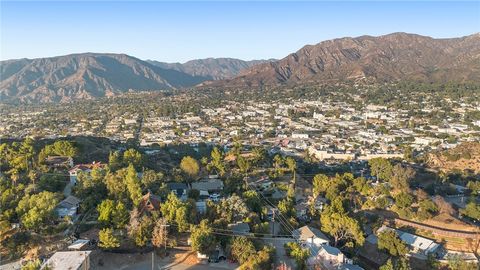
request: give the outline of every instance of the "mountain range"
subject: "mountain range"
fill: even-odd
[[[147,62],[165,69],[171,69],[186,73],[193,76],[199,76],[208,78],[211,80],[222,80],[232,78],[238,75],[242,71],[255,65],[265,63],[276,61],[275,59],[263,60],[255,60],[247,61],[231,58],[208,58],[193,60],[183,63],[169,63],[147,60]]]
[[[346,81],[392,82],[402,80],[411,80],[440,82],[451,81],[461,82],[470,81],[480,81],[480,33],[458,38],[439,39],[413,34],[395,33],[378,37],[364,36],[353,38],[348,37],[325,41],[312,45],[308,45],[280,60],[262,60],[246,61],[229,58],[210,58],[190,61],[185,63],[166,63],[149,60],[145,61],[125,54],[107,54],[85,53],[46,58],[10,60],[0,61],[0,101],[47,102],[58,102],[112,96],[131,91],[153,91],[197,87],[200,92],[202,87],[251,87],[324,83]]]
[[[283,84],[316,83],[324,83],[351,80],[366,80],[380,82],[389,82],[403,80],[442,82],[451,81],[463,82],[468,81],[480,82],[480,33],[459,38],[439,39],[412,34],[400,33],[395,33],[378,37],[364,36],[353,38],[343,38],[325,41],[314,45],[308,45],[278,61],[260,64],[245,70],[237,77],[224,81],[213,82],[206,84],[210,86],[253,87],[266,85],[271,86]]]

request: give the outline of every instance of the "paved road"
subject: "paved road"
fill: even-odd
[[[0,270],[17,270],[21,269],[21,261],[19,260],[17,261],[6,264],[0,265]]]

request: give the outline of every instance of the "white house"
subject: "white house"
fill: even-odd
[[[77,211],[79,207],[81,200],[74,196],[68,196],[67,198],[60,202],[58,206],[56,208],[56,212],[59,218],[63,218],[66,216],[74,217],[77,215]]]
[[[73,168],[69,170],[70,182],[73,185],[75,185],[77,180],[78,173],[83,172],[88,173],[92,171],[94,169],[104,169],[106,166],[106,164],[103,164],[99,162],[94,162],[90,164],[79,164],[74,166]]]
[[[299,239],[303,243],[308,246],[313,246],[318,247],[329,244],[329,240],[328,237],[319,230],[309,226],[304,226],[300,228],[293,231],[293,236],[297,239]]]
[[[343,266],[345,262],[345,257],[343,253],[337,248],[327,245],[322,245],[318,250],[315,256],[311,256],[307,261],[307,265],[311,266],[324,266],[320,269],[336,270]]]
[[[292,136],[290,136],[294,139],[308,139],[309,137],[309,135],[304,133],[292,133]]]
[[[402,231],[391,228],[384,225],[377,230],[377,234],[387,230],[394,230],[398,234],[399,238],[407,244],[412,252],[427,255],[431,254],[435,254],[441,251],[441,245],[437,243],[432,240],[416,235],[412,234]]]

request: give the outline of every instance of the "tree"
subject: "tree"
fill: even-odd
[[[301,270],[306,269],[306,261],[310,255],[310,250],[308,249],[303,249],[298,243],[294,242],[289,242],[285,244],[285,247],[287,251],[288,256],[289,256],[295,259],[297,267],[296,269],[300,269]]]
[[[246,174],[247,174],[251,167],[251,165],[249,161],[245,158],[243,156],[239,155],[237,158],[237,166],[238,166],[241,173]]]
[[[45,191],[37,194],[24,196],[19,202],[16,211],[20,217],[22,224],[28,229],[38,229],[39,227],[47,222],[51,221],[54,214],[54,210],[57,205],[59,201],[57,195],[51,192]]]
[[[191,230],[191,237],[190,235],[193,250],[198,252],[202,254],[208,254],[214,249],[216,245],[216,241],[212,229],[208,223],[208,220],[203,219],[198,226],[193,226]]]
[[[267,155],[266,150],[262,147],[256,147],[252,149],[253,158],[253,162],[258,165],[260,163],[264,161]]]
[[[61,141],[57,141],[50,145],[46,145],[42,150],[40,155],[38,156],[45,157],[54,155],[59,156],[63,156],[74,157],[78,154],[78,150],[74,145],[72,142],[68,141],[60,140]]]
[[[398,194],[395,197],[395,204],[400,208],[409,208],[412,204],[414,200],[413,196],[405,192],[403,192]]]
[[[123,228],[126,224],[128,220],[128,215],[129,215],[128,211],[125,206],[121,201],[115,202],[109,199],[102,201],[97,207],[97,211],[99,212],[98,221],[102,223],[105,226],[112,226],[118,229]]]
[[[141,182],[143,186],[146,190],[157,190],[160,186],[164,177],[164,175],[160,172],[158,172],[158,173],[153,170],[145,170],[142,176]]]
[[[127,149],[123,154],[123,162],[126,164],[132,164],[136,169],[140,169],[143,163],[143,157],[141,153],[134,149]]]
[[[198,175],[199,171],[199,166],[197,160],[189,156],[185,156],[187,157],[182,158],[180,165],[181,170],[185,173],[192,179],[193,179]]]
[[[480,181],[469,181],[467,184],[467,188],[470,189],[473,194],[477,194],[480,193]]]
[[[395,270],[394,266],[391,259],[388,259],[388,260],[384,265],[380,266],[379,270]]]
[[[106,174],[105,179],[105,186],[107,190],[110,197],[120,201],[128,202],[130,197],[127,187],[126,178],[127,180],[127,168],[116,171],[117,172],[110,171]],[[85,177],[87,181],[81,181],[84,182],[89,182],[94,183],[87,178],[89,177]],[[80,180],[80,174],[77,178]],[[94,190],[90,189],[88,190],[91,192]]]
[[[61,175],[42,175],[39,180],[38,183],[38,188],[41,190],[53,192],[58,192],[63,190],[65,186],[67,181],[68,181],[66,177]]]
[[[297,167],[295,159],[294,159],[291,157],[287,157],[285,160],[285,162],[289,171],[293,174],[293,180],[295,184],[296,176],[296,171]]]
[[[182,206],[182,203],[178,198],[172,191],[168,196],[166,201],[161,206],[162,217],[166,218],[167,222],[171,223],[175,222],[175,220],[176,210]]]
[[[270,269],[272,265],[273,261],[273,258],[275,254],[275,248],[270,246],[264,246],[262,249],[252,256],[249,257],[248,261],[247,261],[239,267],[242,270],[251,270],[266,269]]]
[[[313,192],[314,196],[317,196],[321,194],[319,193],[325,192],[328,186],[329,180],[328,176],[327,176],[323,174],[317,174],[313,179]]]
[[[189,227],[189,211],[186,205],[184,205],[176,209],[175,218],[175,223],[177,224],[179,233],[180,232],[184,232],[188,231]]]
[[[200,191],[196,189],[189,189],[187,193],[188,198],[190,198],[196,201],[200,198]]]
[[[243,197],[245,200],[245,202],[249,209],[254,212],[259,213],[261,212],[262,208],[262,203],[260,198],[257,192],[253,190],[248,190],[243,193]]]
[[[137,246],[142,247],[146,246],[149,240],[151,240],[153,229],[153,221],[150,216],[144,215],[139,218],[138,214],[132,214],[130,223],[128,229],[128,234],[134,241]]]
[[[279,176],[283,174],[283,166],[285,163],[285,162],[282,156],[277,154],[276,156],[275,154],[273,161],[274,161],[273,166],[274,164],[275,173],[278,177]]]
[[[390,162],[386,159],[382,158],[373,158],[368,161],[369,167],[370,165],[371,174],[379,179],[384,180],[389,180],[392,174],[392,166]]]
[[[378,234],[378,248],[380,249],[384,249],[388,251],[390,255],[397,257],[404,256],[408,253],[408,249],[405,243],[399,237],[397,233],[393,230],[386,230]]]
[[[161,246],[166,244],[168,236],[167,222],[165,218],[159,218],[155,223],[152,236],[152,243],[155,247],[159,248]]]
[[[358,222],[354,219],[350,217],[345,214],[336,212],[330,210],[330,207],[327,207],[324,211],[321,216],[322,231],[329,233],[334,239],[335,246],[337,246],[341,241],[345,241],[347,246],[353,246],[355,242],[358,245],[363,245],[365,239],[362,231]]]
[[[40,270],[41,268],[42,263],[41,262],[39,259],[34,259],[36,260],[27,261],[29,262],[24,265],[22,265],[21,270]]]
[[[230,253],[233,258],[237,261],[238,261],[240,265],[244,264],[248,259],[256,253],[255,247],[252,241],[246,237],[233,237],[231,242],[230,245]]]
[[[278,208],[281,214],[287,217],[291,217],[295,216],[295,202],[293,198],[289,196],[286,197],[278,203]]]
[[[99,247],[106,249],[118,248],[120,245],[120,241],[118,237],[114,233],[113,229],[109,228],[104,228],[99,231]]]
[[[137,173],[133,165],[131,163],[128,167],[125,182],[126,182],[126,186],[130,196],[131,201],[132,201],[134,206],[138,205],[142,197],[142,193],[140,184],[140,180],[138,178]]]
[[[109,159],[108,164],[111,171],[115,171],[121,168],[122,166],[122,158],[119,151],[114,151],[116,152],[110,152],[109,155]]]
[[[369,184],[367,182],[365,178],[361,177],[358,177],[353,180],[353,186],[356,191],[361,194],[365,196],[367,196],[371,190],[371,188]]]
[[[233,222],[241,220],[247,216],[249,212],[248,208],[245,203],[238,195],[234,194],[230,196],[230,197],[222,199],[220,202],[220,207],[221,211],[220,213],[224,219],[225,218],[228,222]]]
[[[434,216],[438,211],[438,209],[436,205],[433,201],[429,199],[426,199],[419,202],[419,209],[417,214],[419,218],[419,219],[423,220],[428,219]]]
[[[211,153],[211,158],[212,158],[211,162],[211,166],[216,169],[217,173],[221,176],[222,176],[225,174],[226,168],[225,170],[225,165],[223,161],[224,157],[222,152],[216,147],[215,146]]]
[[[473,201],[467,204],[465,209],[460,210],[460,212],[464,215],[477,220],[480,220],[480,205]]]
[[[187,202],[186,203],[179,200],[177,196],[172,192],[168,196],[166,201],[162,204],[161,208],[162,216],[170,223],[176,223],[178,228],[179,232],[184,232],[188,230],[189,226],[189,222],[194,216],[195,211],[194,206]]]
[[[392,175],[390,181],[390,183],[394,188],[404,192],[408,192],[409,190],[409,182],[415,175],[415,171],[411,168],[409,167],[405,168],[400,164],[396,164],[392,169]]]
[[[474,270],[478,269],[477,264],[475,263],[469,263],[463,260],[460,255],[457,255],[450,257],[448,261],[448,265],[450,270]]]

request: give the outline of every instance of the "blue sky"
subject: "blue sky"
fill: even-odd
[[[409,1],[402,2],[384,1],[363,2],[359,1],[349,2],[230,2],[171,2],[149,1],[145,2],[109,1],[85,1],[81,2],[65,1],[42,2],[10,1],[0,0],[0,60],[8,59],[45,57],[84,52],[102,52],[125,53],[140,58],[171,62],[182,62],[193,59],[211,57],[233,57],[247,60],[254,59],[281,58],[307,44],[314,44],[324,40],[345,36],[378,35],[401,31],[437,37],[456,37],[480,32],[480,1],[461,2]]]

